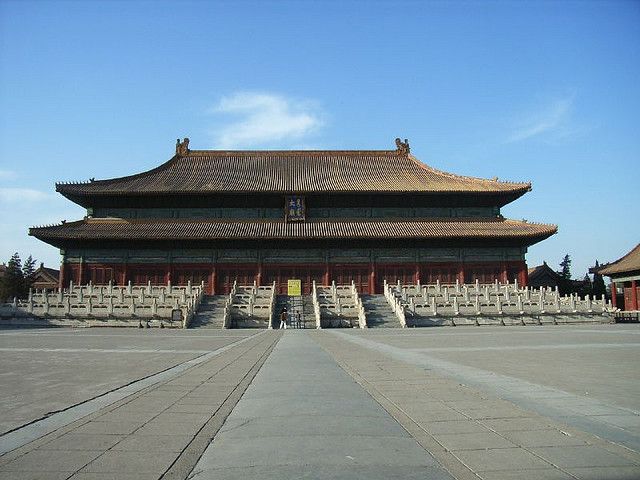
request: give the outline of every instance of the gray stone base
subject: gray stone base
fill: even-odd
[[[182,328],[182,322],[170,322],[166,320],[125,317],[121,318],[98,319],[94,318],[28,317],[21,317],[0,318],[0,328],[30,327],[76,327],[80,328],[89,327],[120,327],[139,328],[141,324],[145,328]]]
[[[497,315],[489,316],[485,315],[471,316],[443,316],[425,317],[421,316],[407,317],[407,323],[409,327],[457,326],[501,326],[548,325],[582,324],[589,323],[612,323],[612,317],[608,315],[598,314],[542,314],[538,315]]]

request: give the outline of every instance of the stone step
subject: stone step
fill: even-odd
[[[190,325],[190,328],[222,328],[223,324],[223,310],[227,300],[227,295],[206,295],[203,299]]]
[[[377,328],[383,327],[390,328],[399,328],[400,324],[398,319],[391,309],[384,295],[362,295],[361,297],[366,316],[368,327]]]

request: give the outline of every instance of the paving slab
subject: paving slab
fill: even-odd
[[[84,467],[103,453],[101,450],[69,450],[65,451],[53,450],[35,450],[24,455],[2,467],[3,472],[68,472],[72,473]]]
[[[269,480],[298,479],[312,480],[347,480],[351,479],[374,480],[391,480],[395,479],[408,480],[447,480],[452,478],[439,466],[421,466],[417,468],[413,466],[403,466],[395,465],[391,466],[379,465],[346,465],[314,464],[312,465],[257,465],[249,468],[245,467],[233,468],[222,468],[202,470],[194,470],[189,477],[190,480],[204,478],[209,479],[242,480],[252,479]]]
[[[118,474],[122,473],[139,474],[154,474],[158,476],[165,472],[171,464],[175,460],[175,456],[169,455],[165,452],[155,452],[149,451],[145,452],[133,451],[106,451],[82,469],[79,473],[107,473]]]
[[[463,463],[476,472],[507,470],[546,469],[552,466],[547,462],[526,450],[518,448],[507,448],[503,449],[457,451],[455,454]]]
[[[505,432],[501,432],[501,435],[515,444],[526,447],[543,447],[566,446],[578,446],[587,444],[589,442],[582,436],[573,435],[569,433],[554,429],[547,430],[510,431]]]
[[[66,480],[69,476],[69,472],[21,472],[17,473],[13,472],[0,472],[0,480]]]
[[[576,480],[573,476],[557,469],[517,469],[519,470],[496,471],[483,472],[479,473],[479,477],[483,480],[524,480],[528,479],[543,480]],[[598,480],[608,480],[608,477],[602,477]]]
[[[606,467],[629,466],[638,466],[636,463],[619,455],[614,454],[596,446],[585,445],[583,446],[575,446],[533,447],[531,451],[544,458],[556,465],[567,468],[588,467]]]
[[[287,330],[228,419],[198,463],[189,478],[195,479],[214,478],[368,478],[453,478],[377,403],[322,350],[306,332]],[[316,395],[304,395],[304,385],[315,384]],[[327,417],[331,417],[335,420],[327,425]]]
[[[112,450],[117,451],[121,450],[125,451],[134,452],[181,452],[189,443],[193,437],[189,435],[159,435],[155,436],[147,435],[140,435],[134,434],[127,437],[113,446]]]
[[[99,450],[104,451],[112,447],[125,438],[125,435],[95,434],[89,434],[74,433],[55,438],[40,447],[40,450]]]
[[[433,437],[447,449],[452,451],[463,450],[483,450],[497,448],[512,448],[518,446],[503,437],[493,432],[482,432],[478,433],[467,433],[437,434]]]
[[[640,467],[632,467],[619,466],[617,467],[599,467],[577,468],[569,468],[568,472],[575,476],[580,480],[636,480],[640,478]]]

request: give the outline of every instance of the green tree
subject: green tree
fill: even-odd
[[[32,255],[30,255],[25,261],[22,267],[23,287],[22,285],[21,297],[25,297],[28,296],[29,289],[32,287],[34,280],[35,268],[36,260],[32,258]]]
[[[24,285],[22,269],[22,263],[19,255],[16,251],[8,261],[6,270],[0,286],[0,297],[6,301],[11,301],[15,297],[21,297],[23,291]]]
[[[559,273],[560,277],[559,288],[560,294],[565,295],[571,293],[572,291],[571,270],[570,272],[571,264],[571,260],[569,254],[566,254],[560,264],[561,270]]]
[[[593,287],[591,279],[588,274],[589,273],[586,273],[581,284],[577,289],[576,292],[581,296],[579,297],[584,297],[587,295],[592,295],[593,291]]]
[[[564,260],[560,263],[561,269],[562,267],[561,272],[559,272],[562,278],[566,280],[570,280],[571,278],[571,274],[570,270],[571,264],[571,260],[569,254],[566,254],[563,259]]]
[[[593,277],[593,295],[598,298],[602,296],[600,295],[606,294],[606,286],[602,275],[596,272]],[[595,266],[596,270],[599,266],[599,263],[596,259]]]

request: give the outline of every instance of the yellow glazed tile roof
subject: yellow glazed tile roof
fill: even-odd
[[[531,189],[530,183],[505,182],[460,176],[437,170],[424,164],[410,154],[408,150],[372,151],[233,151],[185,150],[157,168],[135,175],[118,178],[80,183],[57,183],[56,189],[66,195],[81,195],[175,194],[264,192],[285,193],[373,192],[474,193],[504,193],[521,195]]]
[[[169,240],[270,239],[383,239],[388,238],[401,239],[444,239],[467,238],[496,239],[532,239],[535,243],[557,232],[557,226],[501,219],[438,219],[356,220],[309,220],[305,222],[287,223],[282,220],[247,220],[243,219],[215,220],[110,219],[98,218],[65,223],[59,225],[30,228],[30,234],[42,240],[102,239],[117,240],[141,240],[146,239]]]
[[[639,244],[623,257],[608,265],[602,267],[598,269],[598,273],[609,276],[615,274],[636,271],[640,270],[640,244]]]

